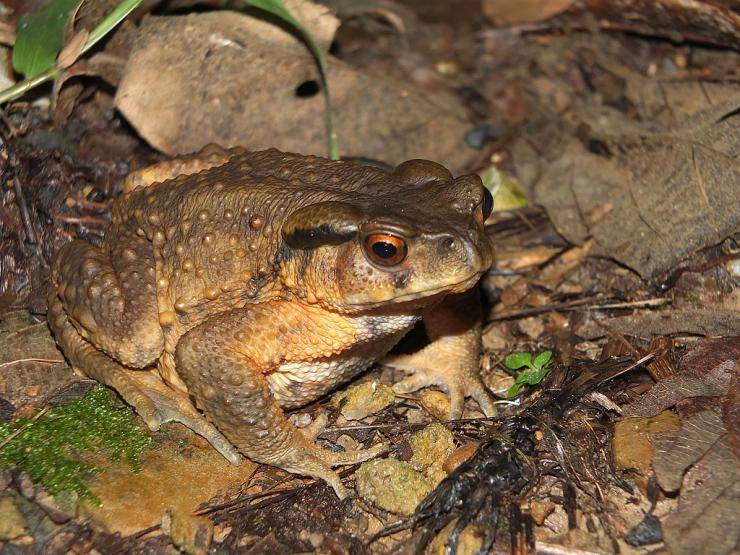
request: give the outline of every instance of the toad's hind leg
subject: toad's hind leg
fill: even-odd
[[[161,354],[164,346],[164,338],[159,321],[155,283],[155,273],[152,246],[146,239],[135,235],[115,237],[117,246],[108,251],[82,241],[74,241],[63,246],[59,251],[52,270],[49,297],[50,303],[59,301],[64,312],[82,337],[113,358],[130,367],[141,368],[151,365]]]
[[[189,390],[205,413],[240,451],[254,461],[279,467],[287,471],[325,480],[341,499],[347,495],[347,491],[331,467],[358,463],[371,458],[386,450],[386,446],[382,444],[369,449],[335,453],[320,448],[291,424],[273,395],[261,370],[270,366],[269,359],[281,345],[277,344],[274,328],[276,322],[288,327],[289,322],[280,320],[286,315],[279,310],[272,310],[269,305],[255,305],[247,308],[218,315],[190,331],[180,340],[176,353],[177,367]]]
[[[48,295],[48,321],[57,341],[72,365],[86,375],[116,390],[136,411],[152,430],[157,430],[162,423],[169,421],[180,422],[205,438],[231,462],[239,463],[239,455],[223,436],[194,408],[185,395],[167,388],[158,377],[149,372],[127,368],[123,365],[144,367],[156,358],[162,350],[160,336],[141,327],[152,323],[152,314],[157,315],[156,300],[147,297],[147,289],[138,278],[123,281],[128,284],[119,288],[119,280],[112,266],[107,263],[103,251],[83,242],[76,241],[66,245],[60,252],[53,267]],[[125,303],[122,298],[128,293],[133,296],[134,302]],[[142,286],[138,293],[133,290],[134,285]],[[153,303],[148,306],[142,303],[142,299]],[[135,315],[142,312],[138,322]]]

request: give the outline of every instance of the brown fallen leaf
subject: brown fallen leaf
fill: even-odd
[[[583,326],[578,329],[578,334],[585,338],[592,339],[605,336],[609,331],[649,338],[653,335],[695,335],[716,336],[729,335],[737,332],[740,327],[740,312],[733,310],[714,308],[706,309],[698,308],[696,309],[664,310],[658,312],[638,313],[631,315],[616,317],[611,316],[603,321],[590,320]]]
[[[677,512],[667,517],[663,523],[663,533],[665,542],[670,552],[677,555],[710,554],[719,554],[734,553],[740,538],[740,478],[738,470],[738,459],[733,455],[726,436],[714,444],[701,460],[685,475]]]
[[[44,403],[48,398],[61,391],[74,382],[81,380],[66,363],[53,338],[45,321],[35,322],[27,311],[17,311],[5,314],[0,322],[0,397],[5,399],[17,408],[27,403],[37,406]]]
[[[666,544],[672,553],[729,553],[740,539],[740,460],[731,443],[736,441],[740,421],[737,403],[740,380],[740,336],[716,339],[706,339],[696,344],[681,362],[679,372],[659,382],[648,392],[623,409],[626,416],[650,416],[683,400],[702,398],[702,402],[689,404],[678,431],[665,431],[650,436],[654,445],[653,468],[661,487],[667,491],[680,490],[678,510],[666,519],[663,527]]]
[[[581,0],[573,7],[573,11],[587,11],[598,19],[599,25],[605,29],[623,30],[645,34],[649,36],[661,36],[668,37],[677,42],[688,40],[737,48],[740,44],[740,16],[729,5],[725,7],[716,1],[698,0]]]
[[[740,170],[733,156],[740,144],[740,96],[734,101],[702,110],[676,124],[661,129],[653,122],[642,124],[632,122],[614,110],[604,108],[586,109],[580,114],[591,126],[591,140],[602,144],[605,150],[596,154],[574,137],[559,159],[547,167],[543,176],[535,185],[535,201],[545,206],[559,231],[572,242],[580,243],[592,236],[595,242],[592,254],[610,256],[647,278],[669,269],[682,259],[707,246],[717,244],[740,228],[740,212],[736,208],[740,203]],[[605,203],[611,204],[611,212],[595,220],[589,216],[595,211],[601,211]]]
[[[543,21],[563,12],[575,4],[578,0],[483,0],[482,5],[483,12],[495,25],[506,26]]]
[[[725,6],[715,1],[697,0],[483,0],[482,7],[484,13],[495,25],[502,26],[518,25],[540,22],[562,14],[562,18],[555,20],[552,25],[568,24],[572,26],[583,19],[583,25],[597,25],[603,29],[625,31],[669,38],[676,42],[693,41],[737,48],[740,44],[740,15],[733,11],[732,5]]]
[[[740,372],[740,336],[717,339],[706,339],[699,342],[681,361],[679,372],[658,383],[647,393],[623,409],[625,417],[636,416],[651,417],[663,410],[672,407],[681,400],[692,397],[722,397],[729,393],[732,378]]]
[[[680,488],[685,471],[708,452],[720,438],[727,434],[722,422],[719,408],[715,408],[701,412],[682,422],[680,431],[662,432],[653,435],[652,440],[656,447],[656,452],[653,462],[653,467],[660,486],[666,491],[675,491]]]
[[[68,68],[77,61],[85,45],[89,36],[89,31],[83,29],[76,34],[65,46],[58,55],[57,60],[57,67],[64,69]]]
[[[286,30],[255,18],[224,11],[178,17],[154,17],[143,23],[115,99],[116,106],[147,141],[163,152],[173,155],[196,151],[207,142],[225,146],[242,145],[252,149],[272,147],[305,154],[326,155],[324,105],[316,63],[299,40]],[[329,64],[334,120],[342,155],[373,158],[394,164],[410,158],[432,158],[459,172],[473,158],[473,151],[464,147],[464,136],[470,127],[464,107],[453,94],[426,92],[387,76],[359,71],[332,57]],[[312,34],[326,52],[339,22],[319,4],[294,1],[288,7]]]
[[[544,206],[558,232],[575,245],[592,238],[595,242],[591,255],[612,257],[647,278],[654,277],[706,247],[716,245],[740,228],[740,211],[734,209],[740,202],[740,169],[735,158],[740,140],[740,94],[733,81],[715,81],[711,63],[704,61],[689,67],[690,74],[676,74],[676,70],[659,70],[654,75],[637,67],[621,43],[613,37],[598,36],[591,44],[574,37],[567,48],[561,46],[554,54],[565,68],[568,57],[576,55],[585,78],[575,78],[557,65],[541,68],[548,83],[571,102],[566,112],[557,111],[539,78],[525,88],[539,99],[537,112],[529,116],[539,123],[538,129],[526,129],[510,148],[517,175],[530,192],[534,203]],[[731,72],[738,62],[733,53],[719,53],[713,58],[717,74]],[[664,63],[673,69],[678,62],[667,58]]]

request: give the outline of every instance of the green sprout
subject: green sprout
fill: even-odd
[[[525,368],[516,374],[515,383],[511,386],[507,392],[507,398],[510,399],[517,396],[521,387],[526,384],[531,385],[537,385],[543,380],[549,371],[553,355],[552,351],[548,350],[541,353],[532,361],[532,354],[528,352],[521,352],[513,353],[507,356],[504,361],[505,366],[510,370],[514,371]]]
[[[103,467],[79,460],[83,453],[103,453],[110,460],[118,460],[125,457],[134,473],[139,471],[142,452],[150,445],[151,439],[137,424],[131,409],[114,407],[109,391],[101,386],[94,389],[82,398],[62,406],[46,409],[32,418],[21,418],[11,423],[0,423],[0,468],[19,467],[27,473],[35,483],[42,485],[47,492],[54,495],[64,492],[76,492],[80,498],[96,503],[100,502],[86,486],[85,480],[103,471]]]

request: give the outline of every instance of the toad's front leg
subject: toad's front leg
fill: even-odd
[[[370,449],[335,453],[319,448],[289,422],[271,390],[265,377],[266,372],[276,367],[284,357],[287,346],[294,350],[301,341],[311,342],[305,333],[294,333],[301,328],[295,320],[298,316],[266,302],[218,315],[188,332],[179,342],[176,353],[176,363],[178,371],[199,406],[222,433],[245,455],[256,462],[273,465],[290,472],[322,479],[329,483],[340,498],[345,498],[348,492],[331,466],[354,464],[371,458],[386,450],[386,445],[379,445]]]
[[[482,382],[479,373],[479,360],[481,345],[481,311],[478,291],[474,289],[459,295],[448,296],[441,304],[429,308],[423,316],[424,326],[431,342],[428,346],[411,355],[393,355],[383,360],[383,364],[406,371],[412,375],[393,386],[396,393],[409,393],[427,386],[436,386],[450,394],[452,420],[462,418],[465,397],[471,397],[476,400],[486,416],[496,415],[496,407],[493,399]]]

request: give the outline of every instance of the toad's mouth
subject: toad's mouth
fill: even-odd
[[[445,295],[461,293],[474,287],[486,271],[482,271],[475,274],[458,282],[449,283],[433,288],[393,296],[386,300],[357,303],[348,302],[348,307],[358,310],[364,310],[392,305],[394,306],[401,305],[408,303],[412,304],[416,301],[423,299],[427,300],[437,295]]]

